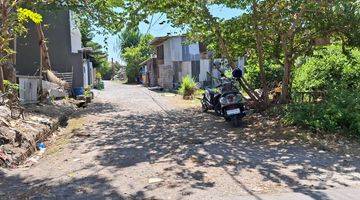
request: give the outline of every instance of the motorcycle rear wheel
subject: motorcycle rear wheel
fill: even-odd
[[[241,118],[239,116],[235,116],[231,118],[231,122],[234,127],[239,127],[241,124]]]

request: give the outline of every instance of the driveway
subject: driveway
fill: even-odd
[[[0,199],[192,199],[196,200],[205,199],[305,199],[357,199],[360,194],[360,160],[358,155],[345,155],[308,145],[295,137],[298,130],[281,126],[267,118],[259,116],[246,117],[243,127],[235,129],[219,118],[207,113],[201,113],[199,109],[171,94],[152,92],[140,86],[107,82],[105,91],[98,92],[94,103],[69,122],[69,127],[60,131],[54,139],[43,158],[33,166],[10,170],[0,170]]]

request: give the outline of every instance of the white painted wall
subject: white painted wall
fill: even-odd
[[[19,87],[20,99],[21,103],[25,104],[32,103],[37,103],[38,99],[38,95],[39,79],[35,77],[19,77]]]
[[[89,76],[87,60],[83,60],[83,75],[84,83],[84,87],[87,87],[89,82],[88,76],[89,78]]]
[[[89,76],[89,81],[90,85],[93,85],[94,83],[94,72],[93,63],[89,61],[88,64],[89,62],[89,74],[88,78]]]
[[[81,50],[82,50],[81,35],[81,34],[80,30],[76,24],[75,15],[72,11],[69,11],[70,27],[71,45],[71,52],[74,53],[78,53],[80,49]]]

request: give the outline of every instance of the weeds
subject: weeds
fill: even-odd
[[[195,81],[190,75],[185,75],[187,76],[183,77],[182,82],[178,91],[183,97],[185,99],[193,99],[197,91],[198,90],[197,85]]]

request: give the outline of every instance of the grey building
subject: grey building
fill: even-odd
[[[88,83],[83,82],[87,80],[83,77],[88,77],[84,65],[80,31],[75,25],[72,12],[68,10],[58,10],[60,11],[43,12],[43,29],[47,41],[52,69],[52,71],[59,73],[72,74],[72,87],[82,87]],[[23,75],[32,76],[37,75],[40,63],[40,57],[39,38],[36,29],[35,24],[29,23],[29,30],[27,35],[23,37],[17,38],[16,53],[17,51],[15,66],[18,75]]]

